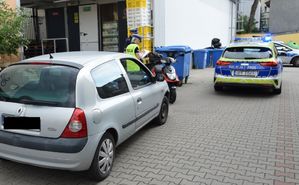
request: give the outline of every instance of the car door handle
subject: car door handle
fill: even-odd
[[[137,103],[140,104],[142,103],[142,98],[139,97],[137,100]]]

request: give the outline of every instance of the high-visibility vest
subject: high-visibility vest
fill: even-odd
[[[139,46],[136,44],[131,44],[129,45],[128,45],[126,49],[126,53],[136,58],[137,58],[136,55],[135,51],[137,47],[139,50]],[[140,67],[134,62],[129,60],[127,60],[127,71],[140,71]]]
[[[136,55],[135,51],[138,47],[139,50],[139,46],[136,44],[131,44],[129,45],[128,45],[126,49],[126,53],[135,57],[136,58],[137,58]]]

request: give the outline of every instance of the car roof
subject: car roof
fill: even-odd
[[[231,47],[264,47],[271,48],[272,50],[273,46],[273,42],[262,42],[254,41],[256,42],[248,41],[244,41],[240,42],[234,42],[229,45],[228,48]]]
[[[83,67],[84,66],[91,62],[97,61],[99,64],[118,58],[125,58],[130,57],[132,56],[122,53],[113,52],[93,51],[80,51],[78,52],[67,52],[55,53],[51,53],[52,59],[50,58],[50,54],[47,54],[27,59],[20,62],[20,63],[37,62],[45,63],[50,62],[70,65]]]

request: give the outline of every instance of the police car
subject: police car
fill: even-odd
[[[283,64],[290,64],[294,66],[295,67],[299,67],[299,49],[295,49],[288,46],[282,42],[276,41],[274,41],[274,44],[278,52],[279,59],[280,57],[281,59]]]
[[[261,39],[241,39],[235,42],[225,49],[223,53],[221,58],[217,62],[215,67],[214,82],[214,87],[215,91],[220,91],[226,86],[243,86],[264,87],[272,89],[274,94],[280,94],[282,89],[282,74],[283,68],[281,59],[278,57],[278,53],[275,47],[273,42],[267,40]]]

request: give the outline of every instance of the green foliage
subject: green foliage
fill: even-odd
[[[260,32],[258,28],[257,29],[256,24],[258,23],[254,18],[253,27],[253,28],[251,32],[249,32],[250,28],[249,27],[249,17],[245,15],[246,16],[241,16],[241,18],[243,21],[243,31],[239,33],[241,34],[248,33],[256,33]]]
[[[22,33],[23,29],[24,22],[26,17],[22,10],[15,10],[11,8],[2,0],[0,0],[0,55],[5,54],[11,55],[12,54],[18,54],[17,49],[21,46],[25,46],[30,42],[26,39],[25,39]]]

